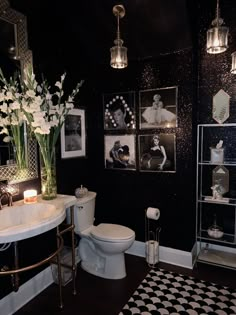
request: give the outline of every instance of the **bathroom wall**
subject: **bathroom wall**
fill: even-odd
[[[208,55],[205,51],[205,33],[214,17],[216,1],[210,1],[198,0],[198,11],[190,11],[193,32],[193,45],[178,51],[173,51],[167,54],[153,56],[137,60],[130,60],[128,68],[120,71],[111,69],[108,62],[95,65],[89,57],[85,57],[82,52],[75,63],[71,64],[69,53],[62,49],[63,43],[60,43],[60,33],[51,34],[52,42],[45,42],[47,29],[43,26],[40,32],[32,16],[29,20],[29,35],[30,47],[33,51],[34,57],[34,66],[37,73],[42,72],[54,81],[66,68],[68,75],[70,88],[83,77],[85,82],[76,105],[86,109],[87,129],[87,158],[61,160],[60,155],[60,146],[58,142],[57,176],[59,193],[74,194],[74,189],[82,184],[98,193],[96,201],[96,223],[109,222],[126,225],[135,230],[137,241],[144,241],[145,220],[144,211],[148,206],[160,207],[161,215],[159,223],[162,229],[160,241],[161,245],[187,251],[191,251],[195,241],[195,181],[196,123],[212,123],[211,113],[212,97],[221,87],[231,95],[231,111],[229,122],[235,121],[235,89],[236,77],[230,74],[231,53],[236,49],[236,23],[235,18],[236,4],[234,0],[227,0],[221,1],[221,12],[226,24],[230,27],[229,50],[221,55]],[[136,171],[112,171],[104,168],[104,138],[102,93],[136,91],[136,105],[138,105],[138,91],[143,89],[178,86],[178,127],[167,131],[176,134],[176,173],[148,173]],[[9,279],[4,279],[4,283],[1,287],[0,298],[9,292]],[[199,49],[195,43],[199,34]],[[40,248],[44,247],[42,242]]]
[[[136,233],[136,240],[144,241],[145,235],[145,210],[148,206],[159,207],[161,211],[160,224],[162,228],[161,235],[161,245],[191,251],[194,241],[194,224],[195,220],[194,199],[194,173],[192,168],[195,150],[192,144],[193,88],[193,57],[192,48],[181,51],[157,58],[135,62],[131,61],[127,69],[120,71],[115,71],[108,65],[104,65],[85,83],[92,91],[79,103],[86,106],[88,118],[88,157],[87,161],[75,159],[59,161],[58,176],[62,179],[58,184],[59,190],[68,193],[73,193],[74,189],[81,184],[98,193],[96,201],[96,223],[109,222],[123,224],[132,228]],[[104,138],[102,93],[136,91],[136,103],[138,107],[138,90],[147,89],[178,86],[178,128],[163,130],[167,132],[176,134],[176,173],[152,173],[124,170],[109,170],[104,168]],[[137,126],[136,135],[140,134]],[[148,134],[154,130],[143,132]],[[87,163],[85,174],[83,170]],[[187,232],[189,237],[185,238]]]

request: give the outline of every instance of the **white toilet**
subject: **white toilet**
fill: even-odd
[[[75,207],[74,215],[75,225],[75,233],[81,237],[79,244],[79,253],[81,260],[81,267],[86,271],[97,276],[108,279],[120,279],[126,277],[125,258],[124,253],[133,243],[135,239],[135,235],[134,231],[127,227],[115,224],[102,223],[97,226],[93,226],[94,220],[96,192],[89,192],[85,197],[79,198]]]

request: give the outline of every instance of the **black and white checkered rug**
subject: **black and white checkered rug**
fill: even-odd
[[[119,314],[120,315],[137,315],[135,314],[150,315],[164,314],[175,315],[217,315],[236,315],[236,290],[225,287],[212,283],[196,279],[192,277],[182,275],[172,272],[167,271],[160,269],[162,270],[151,270],[144,280],[142,282]]]

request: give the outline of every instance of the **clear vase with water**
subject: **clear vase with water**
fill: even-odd
[[[56,160],[55,147],[54,147],[49,150],[49,149],[44,147],[40,147],[40,162],[41,184],[41,189],[42,199],[47,200],[51,200],[56,198],[57,196],[57,192],[56,171]]]

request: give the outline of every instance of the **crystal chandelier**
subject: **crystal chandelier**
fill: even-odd
[[[236,51],[231,54],[232,59],[231,72],[232,74],[236,74]]]
[[[228,46],[228,34],[229,30],[227,26],[223,26],[223,19],[220,17],[219,0],[217,0],[216,15],[215,19],[212,22],[212,28],[210,28],[207,32],[207,43],[206,47],[207,53],[212,54],[218,54],[223,52],[227,50]]]
[[[119,20],[125,16],[125,9],[123,5],[115,5],[113,8],[113,13],[116,18],[117,16],[117,36],[115,40],[114,41],[115,47],[114,45],[111,49],[110,47],[111,58],[110,65],[114,68],[121,69],[127,67],[128,63],[127,54],[127,48],[123,46],[123,41],[120,37]]]

